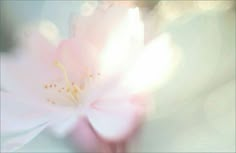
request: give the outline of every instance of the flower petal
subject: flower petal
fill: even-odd
[[[27,132],[24,134],[19,135],[17,136],[13,136],[1,144],[1,151],[6,152],[10,152],[14,151],[18,149],[26,144],[39,134],[40,132],[46,128],[47,124],[43,124],[36,128]]]
[[[169,79],[170,75],[171,74],[178,63],[179,58],[178,55],[178,51],[176,47],[172,44],[170,37],[171,36],[167,34],[163,34],[158,37],[150,42],[147,46],[145,46],[144,50],[138,57],[134,64],[130,66],[131,67],[127,70],[127,74],[124,77],[122,85],[133,92],[145,92],[149,91],[154,88],[161,85],[168,79]]]
[[[6,134],[10,134],[28,130],[47,123],[52,119],[53,115],[55,116],[53,111],[52,111],[47,108],[37,104],[38,103],[26,103],[27,100],[33,100],[20,97],[17,97],[11,94],[3,92],[1,92],[1,133]]]
[[[100,70],[103,75],[108,75],[112,74],[116,72],[124,71],[127,67],[132,61],[142,48],[143,46],[144,40],[144,33],[143,24],[140,18],[138,8],[133,8],[135,9],[129,9],[128,11],[117,26],[114,26],[112,31],[110,33],[107,41],[105,46],[102,51],[101,55],[101,59]]]
[[[110,7],[110,8],[104,11],[105,10],[99,9],[99,8],[95,10],[93,14],[89,16],[78,16],[74,17],[72,22],[73,26],[74,26],[72,30],[75,36],[76,37],[80,39],[84,39],[92,43],[99,51],[103,48],[108,36],[111,31],[113,31],[114,26],[118,24],[123,18],[126,14],[127,10],[127,8],[121,7]],[[94,28],[94,25],[96,25],[96,28]]]
[[[85,77],[94,72],[96,67],[97,51],[93,46],[84,40],[75,38],[65,40],[61,42],[57,50],[58,58],[59,62],[62,62],[69,76],[68,77],[72,80],[78,83],[79,82]]]
[[[10,91],[16,93],[20,92],[20,93],[37,90],[37,92],[30,92],[33,93],[37,93],[44,88],[45,83],[52,81],[52,79],[62,75],[58,69],[53,65],[55,59],[55,55],[53,53],[53,47],[49,45],[46,39],[45,39],[39,34],[31,34],[30,37],[23,46],[24,47],[18,50],[24,50],[18,54],[14,55],[8,54],[10,55],[1,55],[1,88],[6,89],[4,90]]]
[[[71,132],[69,136],[72,141],[73,144],[81,150],[84,151],[91,152],[100,150],[101,145],[101,141],[94,131],[89,123],[86,118],[82,117],[80,118],[79,118],[77,123],[73,130]]]
[[[100,136],[106,140],[115,141],[120,141],[127,138],[132,135],[134,131],[138,128],[138,126],[142,119],[144,112],[144,107],[143,107],[136,101],[134,102],[131,98],[129,99],[122,98],[118,98],[116,99],[103,99],[98,100],[91,104],[89,109],[87,113],[89,121],[95,130],[98,134]]]

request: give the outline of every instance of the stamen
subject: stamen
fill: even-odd
[[[67,74],[67,72],[64,66],[64,65],[57,61],[56,60],[55,65],[63,72],[65,81],[66,83],[66,91],[69,95],[72,100],[76,102],[77,100],[78,102],[78,97],[77,97],[78,95],[77,94],[79,90],[78,91],[78,87],[74,84],[74,82],[71,83]],[[64,89],[63,87],[62,89]]]
[[[60,62],[56,61],[55,64],[59,69],[63,72],[65,81],[66,81],[67,87],[68,88],[70,88],[70,82],[68,77],[67,72],[64,66],[64,64],[63,66]]]

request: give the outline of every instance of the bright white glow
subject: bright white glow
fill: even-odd
[[[138,50],[138,47],[142,46],[143,40],[143,24],[140,19],[139,15],[139,11],[137,7],[133,9],[129,9],[127,16],[125,17],[119,26],[115,29],[113,31],[105,47],[101,56],[101,68],[102,74],[111,74],[115,71],[118,71],[124,68],[124,64],[127,64],[127,60],[131,58],[135,52],[136,54]]]
[[[57,44],[59,41],[59,31],[55,24],[54,24],[51,22],[47,20],[43,20],[45,21],[41,21],[39,25],[39,30],[42,35],[49,41],[54,44]]]
[[[139,57],[137,61],[128,73],[123,84],[124,86],[128,88],[132,91],[137,92],[151,89],[151,88],[161,84],[162,83],[168,78],[173,69],[176,64],[176,58],[174,50],[175,51],[176,51],[170,42],[170,36],[166,34],[164,34],[155,39],[145,48],[143,52]]]

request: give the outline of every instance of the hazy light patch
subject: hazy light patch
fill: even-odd
[[[166,19],[171,21],[181,16],[182,15],[182,11],[185,9],[178,9],[180,8],[176,6],[179,6],[176,4],[180,2],[168,1],[160,1],[158,5],[158,8],[161,15],[162,16]]]
[[[39,30],[42,35],[49,41],[54,44],[57,44],[59,41],[59,31],[55,24],[54,24],[51,22],[47,20],[43,20],[45,21],[41,21],[39,24]]]
[[[140,56],[137,61],[132,68],[128,73],[127,77],[123,83],[125,87],[126,87],[135,92],[145,91],[162,84],[163,83],[170,77],[171,72],[173,72],[173,68],[176,66],[178,57],[177,56],[176,48],[172,45],[171,44],[170,37],[168,34],[164,34],[155,39],[149,44],[146,47],[143,52]]]
[[[227,1],[215,1],[211,0],[213,1],[194,1],[195,5],[200,9],[202,10],[206,10],[219,9],[226,10],[232,7],[234,3],[234,2],[229,0]]]
[[[132,48],[141,44],[136,44],[143,41],[143,24],[140,19],[139,15],[139,11],[138,8],[134,8],[136,9],[130,9],[127,15],[127,16],[117,29],[113,30],[113,32],[107,43],[106,47],[105,47],[101,56],[101,69],[103,74],[111,74],[121,68],[123,68],[124,64],[128,64],[126,63],[129,57],[133,58],[132,57],[133,53],[137,52],[139,50],[133,50]],[[132,43],[133,40],[137,42],[138,43]]]
[[[86,2],[83,2],[80,8],[80,12],[82,16],[88,16],[92,15],[96,8],[97,8],[98,4],[98,2],[96,1],[90,1]]]

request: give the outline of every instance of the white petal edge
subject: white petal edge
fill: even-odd
[[[12,152],[20,148],[29,142],[35,137],[43,130],[47,127],[47,124],[44,124],[40,126],[32,130],[31,130],[25,134],[21,134],[23,135],[13,137],[6,141],[1,143],[1,152]]]

